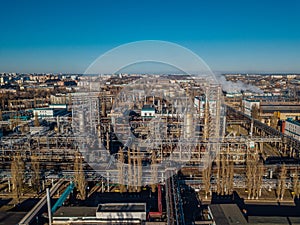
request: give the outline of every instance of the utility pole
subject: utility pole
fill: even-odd
[[[46,190],[47,201],[48,215],[49,221],[49,225],[52,225],[52,216],[51,209],[51,205],[50,192],[48,187]]]

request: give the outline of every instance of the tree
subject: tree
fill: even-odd
[[[279,173],[279,178],[277,188],[277,196],[278,200],[283,200],[284,195],[286,188],[286,176],[287,172],[285,164],[283,164],[281,168],[280,175]]]
[[[254,199],[254,198],[258,199],[261,195],[262,180],[264,172],[264,167],[262,162],[257,155],[252,155],[249,153],[247,154],[246,165],[246,171],[247,185],[248,195],[248,199]]]
[[[85,200],[86,196],[86,184],[85,175],[83,169],[83,162],[82,157],[80,153],[76,152],[75,156],[74,169],[74,175],[75,183],[80,195],[80,199],[83,200]]]
[[[293,189],[294,195],[293,193],[293,198],[297,197],[299,200],[300,194],[300,185],[298,171],[296,168],[293,178]]]
[[[124,161],[125,163],[124,157],[123,150],[120,146],[119,152],[118,169],[119,177],[119,181],[118,181],[120,185],[120,193],[122,193],[126,191],[126,189],[124,183]]]
[[[208,162],[207,168],[203,169],[203,179],[205,194],[205,199],[207,199],[208,194],[210,191],[210,186],[211,170],[211,164],[212,163]]]
[[[271,117],[270,126],[273,128],[277,129],[278,121],[278,112],[274,112],[273,116]]]
[[[37,111],[34,116],[34,125],[35,127],[39,127],[40,125],[38,116]]]
[[[19,204],[20,201],[20,197],[22,192],[23,185],[24,169],[24,163],[20,155],[15,155],[17,156],[14,156],[13,160],[11,163],[11,174],[12,178],[13,192]]]
[[[31,158],[31,167],[33,174],[32,179],[33,183],[33,187],[36,192],[38,193],[40,189],[40,164],[38,156],[34,155],[32,155]]]
[[[260,114],[258,106],[255,104],[254,104],[251,109],[251,117],[254,119],[259,120],[260,118]]]

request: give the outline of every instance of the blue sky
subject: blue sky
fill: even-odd
[[[200,56],[214,71],[269,72],[300,72],[300,1],[296,0],[279,1],[275,0],[209,0],[205,1],[199,0],[170,1],[166,0],[81,0],[77,1],[69,0],[53,0],[49,1],[33,0],[1,0],[0,5],[0,72],[75,72],[82,73],[97,57],[110,49],[129,42],[143,40],[161,40],[174,42],[190,49]]]

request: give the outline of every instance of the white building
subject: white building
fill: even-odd
[[[33,110],[33,115],[35,116],[36,114],[39,118],[50,117],[54,117],[54,109],[48,108],[37,108]]]
[[[144,117],[154,117],[155,115],[155,108],[153,106],[149,105],[144,105],[141,111],[141,116]]]
[[[259,110],[260,106],[260,101],[258,100],[245,99],[244,101],[243,99],[243,111],[246,115],[251,116],[251,112],[253,107],[256,105],[256,106]]]
[[[46,118],[60,116],[64,115],[67,112],[66,109],[50,108],[36,108],[33,110],[33,114],[34,116],[37,115],[39,119],[40,118]]]
[[[97,207],[66,207],[62,206],[54,213],[53,218],[53,224],[61,225],[64,224],[68,225],[71,224],[105,224],[139,224],[137,225],[145,224],[147,218],[146,203],[105,203],[100,205]]]
[[[201,117],[205,116],[204,115],[205,109],[205,104],[206,102],[204,97],[203,96],[199,97],[197,95],[194,99],[194,106],[199,112]],[[208,101],[209,109],[209,113],[213,116],[217,115],[216,114],[216,101],[214,100],[210,100]]]
[[[300,140],[300,121],[291,119],[292,118],[288,118],[285,122],[285,127],[284,132],[285,134],[290,136],[298,140]]]
[[[107,203],[103,204],[100,204],[97,209],[96,214],[96,218],[107,220],[116,219],[120,220],[137,219],[141,221],[146,221],[146,203]]]
[[[65,104],[49,104],[49,108],[54,109],[67,109],[67,105]]]

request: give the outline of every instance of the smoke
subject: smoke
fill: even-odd
[[[241,81],[234,82],[230,81],[227,81],[224,75],[220,74],[216,74],[217,78],[219,82],[222,86],[223,91],[225,91],[229,93],[239,92],[244,91],[250,91],[256,93],[263,93],[263,91],[259,88],[255,86],[248,84],[246,84]]]

